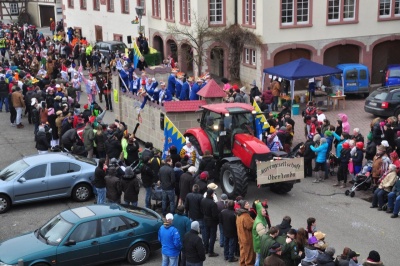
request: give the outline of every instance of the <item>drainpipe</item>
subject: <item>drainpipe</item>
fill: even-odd
[[[237,19],[238,13],[238,2],[237,1],[239,0],[235,0],[235,6],[234,10],[235,14],[234,13],[235,19],[235,25],[239,24],[238,23],[238,17]]]

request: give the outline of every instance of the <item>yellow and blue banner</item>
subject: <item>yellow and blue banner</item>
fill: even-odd
[[[136,41],[134,41],[133,44],[134,57],[133,58],[134,68],[137,68],[137,66],[139,59],[142,55],[137,45]]]
[[[177,148],[178,154],[181,149],[182,149],[186,142],[185,138],[183,135],[176,126],[172,123],[166,115],[164,118],[164,133],[165,141],[164,145],[162,158],[164,159],[168,154],[169,156],[168,151],[171,146],[175,146]]]
[[[261,114],[262,112],[258,105],[256,101],[253,101],[253,106],[256,112],[259,113],[256,117],[255,120],[256,118],[255,125],[256,123],[255,133],[256,137],[257,137],[261,140],[262,140],[262,136],[265,131],[270,127],[264,114]]]

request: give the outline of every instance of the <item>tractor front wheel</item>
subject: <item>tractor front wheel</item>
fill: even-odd
[[[235,162],[231,163],[227,162],[222,165],[220,172],[220,179],[223,192],[231,199],[235,199],[239,195],[243,197],[246,195],[248,186],[248,179],[247,172],[244,166],[239,162]]]
[[[287,182],[282,182],[278,183],[272,183],[270,186],[270,190],[275,193],[279,194],[283,194],[287,193],[291,191],[293,187],[293,183]]]

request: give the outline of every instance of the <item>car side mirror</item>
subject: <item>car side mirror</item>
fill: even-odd
[[[76,241],[74,240],[69,240],[63,245],[68,246],[76,245]]]
[[[22,177],[18,179],[18,182],[22,183],[26,182],[26,181],[25,177]]]

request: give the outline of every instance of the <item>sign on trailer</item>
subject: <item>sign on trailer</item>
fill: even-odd
[[[304,160],[301,156],[301,158],[286,159],[280,160],[261,162],[257,162],[257,185],[266,184],[295,180],[300,179],[304,179]]]

